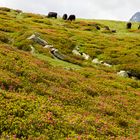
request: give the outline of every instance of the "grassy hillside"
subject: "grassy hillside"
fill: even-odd
[[[126,23],[117,21],[107,21],[78,19],[75,21],[71,22],[60,19],[49,19],[42,15],[28,13],[24,13],[18,10],[13,10],[6,8],[0,8],[0,94],[0,139],[8,139],[12,140],[17,139],[42,140],[129,140],[136,140],[140,139],[140,81],[135,79],[119,77],[116,73],[120,70],[130,70],[135,76],[140,77],[140,30],[137,30],[138,23],[134,23],[132,29],[128,30],[125,27]],[[68,61],[64,61],[53,58],[49,50],[44,48],[40,45],[32,41],[27,39],[30,35],[36,33],[50,44],[54,45],[61,53],[67,56]],[[73,55],[72,50],[79,45],[80,51],[90,55],[90,60],[85,60],[78,56]],[[106,67],[102,65],[96,65],[91,62],[93,58],[97,58],[112,65],[112,67]],[[109,26],[111,30],[115,29],[117,32],[113,33],[104,29],[105,26]],[[30,44],[36,49],[32,55]],[[97,24],[102,30],[96,29]]]

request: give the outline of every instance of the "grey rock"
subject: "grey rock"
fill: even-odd
[[[37,36],[37,35],[34,34],[32,35],[26,39],[32,40],[37,43],[43,46],[46,46],[48,43],[44,40]]]
[[[46,45],[42,48],[49,48],[47,49],[54,48],[53,45]]]
[[[129,76],[127,72],[127,71],[122,70],[119,72],[117,72],[117,75],[121,77],[128,78]]]
[[[92,61],[92,63],[99,64],[101,64],[101,60],[100,62],[98,58],[94,58]]]
[[[81,56],[80,52],[78,50],[74,49],[73,51],[72,49],[72,52],[74,55]]]
[[[59,60],[64,60],[65,58],[66,57],[57,50],[58,49],[52,48],[50,52],[51,52],[52,55],[56,58],[61,59]]]
[[[103,65],[108,67],[112,67],[113,66],[105,62],[103,62]]]
[[[88,54],[84,53],[82,53],[82,57],[86,60],[89,60],[90,56]]]

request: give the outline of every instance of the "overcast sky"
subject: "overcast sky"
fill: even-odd
[[[126,21],[130,19],[133,14],[139,11],[140,11],[140,0],[0,0],[0,6],[8,7],[11,8],[16,9],[20,9],[26,12],[31,12],[35,13],[46,14],[50,11],[54,11],[58,13],[61,17],[64,13],[71,14],[75,14],[78,18],[97,19],[104,19],[119,20]]]

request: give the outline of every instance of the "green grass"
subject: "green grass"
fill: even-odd
[[[137,28],[138,23],[133,23],[132,29],[126,30],[126,22],[101,20],[92,20],[78,19],[74,22],[64,21],[60,18],[56,19],[49,19],[42,15],[30,13],[24,13],[19,14],[17,11],[5,8],[0,8],[0,94],[0,139],[7,140],[22,139],[35,140],[39,139],[44,140],[124,140],[136,140],[140,139],[140,108],[140,81],[129,78],[119,77],[116,73],[120,70],[128,70],[140,77],[140,32]],[[62,53],[67,56],[67,61],[63,61],[53,58],[47,49],[34,42],[26,39],[34,33],[39,33],[40,37],[56,48]],[[79,57],[73,55],[72,50],[78,45],[81,51],[90,55],[90,60],[86,61]],[[90,63],[94,57],[114,65],[111,67],[106,67],[101,65],[97,65]],[[114,33],[104,31],[104,26],[108,26],[112,29],[114,29],[118,32]],[[34,54],[29,53],[31,50],[30,45],[34,46],[35,50]],[[96,30],[96,25],[100,26],[101,30]]]
[[[77,65],[64,61],[54,58],[52,58],[42,54],[36,54],[38,53],[34,54],[34,56],[41,60],[47,61],[48,63],[55,67],[60,67],[68,69],[73,69],[78,70],[76,69],[81,69],[81,67]]]

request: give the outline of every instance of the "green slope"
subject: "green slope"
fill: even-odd
[[[128,78],[119,77],[116,73],[120,70],[128,70],[135,74],[138,78],[140,75],[140,37],[139,39],[140,32],[137,28],[138,23],[134,23],[132,30],[125,30],[125,22],[113,21],[88,20],[78,19],[74,22],[64,21],[61,19],[49,19],[44,16],[30,13],[19,13],[20,11],[8,9],[9,8],[0,8],[0,94],[0,139],[30,139],[53,140],[73,139],[81,140],[89,139],[87,140],[133,139],[135,140],[140,139],[140,125],[139,121],[140,111],[140,81]],[[64,61],[52,58],[52,57],[49,51],[36,43],[28,39],[26,39],[34,33],[39,33],[40,37],[52,44],[62,53],[67,56],[68,61]],[[80,47],[80,51],[90,55],[90,60],[85,60],[72,54],[72,50],[78,45]],[[94,57],[114,65],[111,67],[107,67],[100,65],[96,65],[90,62]],[[114,29],[118,32],[112,33],[103,29],[108,25],[112,29]],[[34,55],[30,53],[31,50],[30,45],[34,45],[35,51]],[[96,29],[96,25],[100,26],[101,30]]]

